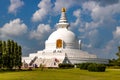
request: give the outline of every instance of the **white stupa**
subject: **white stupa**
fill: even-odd
[[[58,64],[63,63],[68,63],[73,64],[89,62],[92,63],[100,63],[107,64],[108,62],[108,60],[106,59],[101,59],[96,57],[98,56],[91,54],[88,53],[88,52],[81,50],[81,40],[78,40],[76,36],[73,32],[68,29],[70,25],[69,24],[67,21],[66,15],[66,11],[65,8],[62,8],[61,15],[59,22],[58,24],[57,22],[57,30],[55,31],[49,36],[48,40],[45,41],[45,49],[40,51],[37,51],[37,53],[33,53],[29,54],[29,57],[22,57],[22,62],[25,64],[29,64],[27,65],[32,66],[36,64],[39,67],[41,64],[45,66],[46,67],[58,67]]]

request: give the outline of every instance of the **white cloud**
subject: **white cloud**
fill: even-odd
[[[104,7],[102,7],[98,6],[100,7],[96,7],[92,10],[92,14],[91,14],[93,19],[96,20],[102,20],[100,19],[105,20],[111,20],[112,19],[112,15],[116,13],[120,13],[120,9],[117,7],[120,7],[120,3],[112,5],[111,5]]]
[[[80,19],[81,15],[80,17],[81,13],[81,10],[79,9],[75,11],[74,10],[73,15],[77,18],[76,21],[73,23],[73,27],[74,26],[80,25],[81,20]]]
[[[23,34],[27,32],[27,27],[19,18],[17,19],[13,19],[15,20],[8,22],[10,23],[6,23],[1,29],[0,27],[0,33],[1,31],[0,37],[4,37],[13,36],[18,36]]]
[[[30,37],[31,39],[36,38],[34,39],[41,40],[42,39],[43,41],[44,37],[45,39],[47,35],[50,34],[51,30],[50,26],[48,25],[43,24],[39,24],[37,28],[37,30],[34,30],[30,32]]]
[[[45,18],[46,15],[48,15],[50,10],[51,10],[52,4],[50,0],[42,0],[38,5],[39,9],[34,13],[32,17],[32,21],[37,22],[35,21],[40,21]]]
[[[16,14],[17,10],[24,5],[24,2],[21,0],[10,0],[10,7],[9,5],[8,11],[9,13],[13,13]]]
[[[91,11],[99,7],[99,6],[96,2],[92,1],[88,1],[88,2],[83,3],[82,7],[84,8],[82,9],[87,9]]]
[[[118,38],[120,38],[120,26],[117,26],[116,29],[117,30],[113,32],[113,35],[115,39]]]
[[[101,17],[100,14],[102,15],[103,14],[99,13],[101,8],[98,3],[97,3],[94,1],[90,1],[86,2],[82,5],[83,9],[83,10],[88,11],[86,10],[90,11],[90,15],[93,20],[94,21],[88,22],[86,22],[85,25],[85,29],[87,30],[91,30],[96,28],[100,26],[98,25],[101,25],[103,23],[103,19],[96,19],[96,17],[99,17],[100,18]],[[98,16],[98,15],[99,15],[100,16]]]
[[[92,30],[87,33],[86,32],[86,37],[89,38],[89,43],[90,41],[91,46],[95,48],[96,47],[98,47],[99,43],[100,40],[101,42],[101,39],[99,39],[99,33],[97,29],[93,29],[95,30]]]
[[[83,24],[81,24],[81,19],[80,21],[81,17],[81,11],[82,10],[78,9],[77,10],[73,12],[73,16],[77,17],[76,18],[75,22],[71,22],[70,25],[71,23],[71,27],[70,27],[72,30],[77,28],[81,28],[79,27]],[[81,31],[85,31],[83,29],[79,29]]]
[[[116,3],[111,5],[104,6],[100,6],[100,4],[95,2],[96,1],[90,1],[83,3],[83,7],[82,5],[83,10],[90,11],[90,15],[89,13],[90,17],[91,15],[92,21],[88,22],[85,23],[85,31],[86,31],[84,35],[85,36],[86,36],[86,38],[90,39],[90,40],[89,44],[90,43],[92,42],[91,37],[92,36],[87,36],[85,35],[95,30],[98,30],[99,31],[98,36],[101,36],[97,38],[104,38],[103,40],[95,38],[94,37],[97,37],[95,36],[94,35],[93,39],[97,39],[95,40],[97,41],[93,40],[98,43],[95,43],[98,44],[101,42],[103,42],[102,46],[103,44],[105,47],[105,43],[109,42],[111,39],[112,33],[115,28],[116,23],[117,23],[115,19],[113,18],[115,14],[120,13],[120,9],[117,8],[120,7],[120,3]],[[115,33],[113,34],[118,36],[118,33],[117,32],[113,32]],[[109,37],[105,38],[101,35],[107,36]],[[117,31],[119,30],[117,27]]]
[[[65,8],[69,9],[68,8],[72,7],[75,3],[75,1],[71,0],[67,1],[69,0],[56,0],[54,8],[55,12],[57,12],[61,10],[61,8],[65,7]]]
[[[102,24],[102,21],[94,22],[93,20],[92,22],[88,23],[90,22],[86,22],[85,25],[85,29],[88,30],[92,30],[98,28],[96,27],[100,27],[98,26]]]
[[[73,14],[75,17],[80,18],[80,16],[81,10],[79,9],[75,11],[74,10]]]
[[[97,55],[99,55],[103,57],[103,55],[110,58],[111,56],[111,58],[115,57],[115,53],[117,49],[117,45],[118,47],[120,44],[120,26],[116,26],[118,27],[115,26],[119,24],[118,23],[116,19],[114,17],[115,15],[120,13],[120,9],[117,7],[120,7],[120,2],[114,4],[103,6],[102,6],[98,3],[95,1],[86,1],[88,2],[84,2],[82,6],[83,11],[86,12],[84,11],[88,12],[89,16],[91,17],[91,21],[90,22],[86,22],[85,25],[85,33],[83,33],[83,37],[84,35],[85,37],[86,42],[84,43],[86,50],[87,48],[89,52],[93,53],[97,53]]]
[[[91,12],[90,15],[93,21],[88,23],[87,24],[87,29],[88,27],[93,28],[102,27],[103,25],[107,27],[113,26],[113,23],[114,25],[116,21],[115,21],[113,17],[116,13],[120,13],[120,9],[117,7],[120,7],[120,2],[112,5],[104,6],[100,6],[100,4],[95,2],[96,1],[87,1],[89,2],[85,2],[82,7],[84,8],[82,9],[87,11],[88,10]]]

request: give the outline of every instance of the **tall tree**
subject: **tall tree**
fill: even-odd
[[[0,69],[3,65],[3,61],[2,54],[2,41],[0,39]]]
[[[10,60],[11,58],[11,66],[14,67],[15,65],[15,59],[14,55],[15,57],[14,50],[14,41],[12,40],[10,41],[11,47],[10,45],[11,50],[11,54],[9,55],[11,55]]]
[[[22,64],[21,59],[22,54],[22,50],[21,46],[18,46],[18,52],[17,56],[18,58],[17,65],[19,68],[20,69]]]
[[[120,45],[118,48],[118,52],[115,54],[119,57],[118,58],[115,63],[116,63],[117,66],[120,66]]]
[[[14,69],[12,68],[15,67],[20,68],[22,63],[21,62],[22,49],[20,45],[19,45],[15,42],[13,40],[1,41],[0,39],[0,69],[2,67],[10,69]]]
[[[15,41],[14,46],[14,52],[15,62],[14,66],[15,65],[16,68],[18,64],[17,65],[18,59],[18,55],[17,57],[18,51],[18,45]]]
[[[7,48],[6,52],[7,56],[7,68],[12,69],[12,65],[11,62],[12,64],[11,57],[12,57],[11,54],[11,41],[9,39],[7,42]]]
[[[2,54],[3,60],[3,67],[7,67],[7,53],[6,55],[7,50],[6,52],[7,46],[5,41],[3,41],[2,44],[2,52],[3,56]]]
[[[116,54],[118,57],[118,59],[116,60],[120,61],[120,45],[118,48],[118,52]]]
[[[2,54],[2,40],[0,40],[0,51]]]
[[[6,48],[7,44],[6,46],[6,41],[4,41],[2,42],[3,46],[2,44],[2,50],[3,54],[6,54]]]

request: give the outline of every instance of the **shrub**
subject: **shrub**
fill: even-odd
[[[76,66],[76,68],[80,68],[80,64],[81,66],[80,62],[79,64],[75,64]]]
[[[106,66],[102,64],[97,64],[93,63],[95,64],[90,64],[88,67],[88,71],[99,72],[105,72]]]
[[[74,68],[74,65],[72,64],[59,64],[59,68],[65,69]]]
[[[83,63],[81,64],[80,65],[80,69],[87,70],[89,65],[92,63]]]

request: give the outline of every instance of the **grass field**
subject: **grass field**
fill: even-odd
[[[12,72],[0,72],[0,80],[120,80],[120,69],[107,69],[106,72],[89,72],[85,70],[75,69],[45,69],[42,71],[39,69],[37,69],[32,71],[28,71]]]

